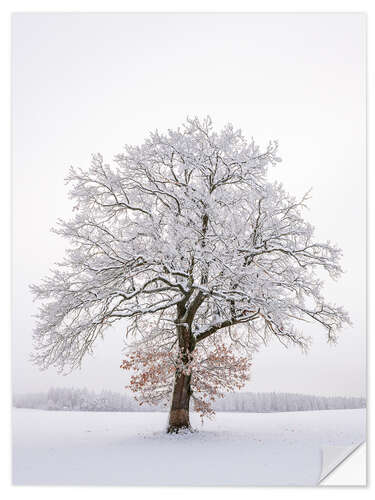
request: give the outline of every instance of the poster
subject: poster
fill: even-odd
[[[13,483],[17,485],[123,485],[246,486],[317,485],[329,470],[366,440],[366,181],[365,14],[149,14],[14,14],[12,23],[13,231]]]

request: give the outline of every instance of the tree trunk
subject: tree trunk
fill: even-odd
[[[169,416],[169,422],[167,432],[170,433],[177,433],[181,430],[191,430],[189,415],[189,407],[191,392],[191,375],[187,375],[180,371],[177,371],[175,376],[175,380],[173,393],[171,406]]]
[[[181,430],[191,430],[189,415],[189,410],[190,398],[192,393],[191,388],[191,373],[188,367],[191,360],[191,354],[195,347],[195,339],[191,332],[191,323],[186,323],[184,316],[186,312],[185,305],[179,303],[177,307],[176,332],[178,340],[179,350],[179,363],[182,363],[177,368],[175,374],[175,378],[167,432],[170,433],[177,433]]]

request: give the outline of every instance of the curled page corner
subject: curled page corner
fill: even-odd
[[[322,461],[321,472],[319,482],[320,484],[341,464],[360,447],[365,442],[364,441],[348,446],[328,446],[322,447],[321,453]]]

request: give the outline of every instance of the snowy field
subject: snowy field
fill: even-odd
[[[218,413],[213,421],[208,421],[201,425],[198,416],[192,415],[193,426],[200,431],[190,435],[172,436],[164,434],[167,413],[118,413],[72,412],[13,409],[13,483],[20,485],[42,484],[55,485],[314,485],[318,483],[321,469],[321,447],[326,446],[341,446],[357,444],[365,439],[365,409],[263,414],[241,413]]]

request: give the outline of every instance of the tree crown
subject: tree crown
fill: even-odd
[[[276,142],[270,142],[264,151],[228,124],[219,134],[214,131],[210,118],[201,120],[189,119],[182,127],[164,134],[155,131],[141,146],[126,146],[125,152],[116,156],[111,166],[98,154],[93,156],[90,168],[86,170],[71,168],[67,180],[71,186],[70,196],[75,201],[75,214],[71,220],[58,222],[55,232],[71,241],[66,257],[41,284],[32,286],[35,296],[42,301],[34,334],[35,348],[34,361],[41,366],[74,367],[79,365],[85,353],[90,352],[96,339],[116,321],[126,318],[128,331],[140,341],[166,352],[181,344],[181,330],[186,331],[191,350],[200,342],[205,349],[225,349],[229,345],[250,352],[261,342],[273,336],[286,344],[292,342],[306,349],[308,341],[295,326],[300,321],[315,321],[323,326],[330,341],[336,340],[336,332],[350,319],[344,310],[325,301],[321,292],[323,284],[315,271],[322,268],[335,280],[342,272],[339,262],[341,251],[329,242],[314,242],[312,226],[303,219],[302,212],[308,196],[299,201],[286,193],[281,184],[267,181],[267,168],[279,162]]]

